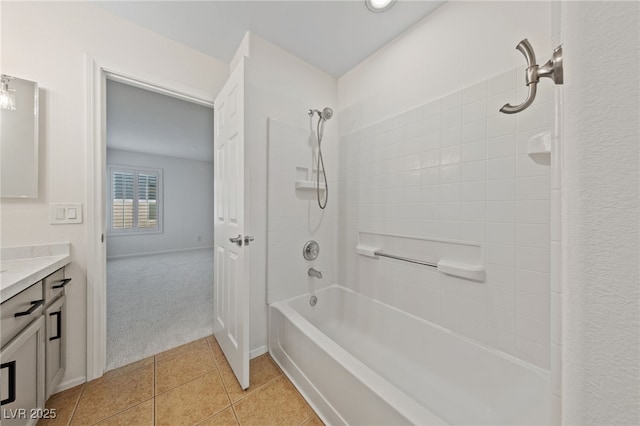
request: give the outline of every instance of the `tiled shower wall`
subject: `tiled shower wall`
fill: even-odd
[[[329,128],[333,123],[327,121],[325,134],[322,141],[322,148],[329,188],[329,196],[326,209],[322,211],[317,204],[315,189],[295,189],[296,180],[315,181],[317,141],[315,131],[316,116],[311,124],[307,129],[272,119],[268,123],[268,203],[267,302],[272,303],[306,293],[312,293],[316,290],[336,282],[336,238],[338,206],[337,187],[338,179],[337,138],[329,136]],[[304,244],[309,240],[316,240],[320,247],[320,253],[316,260],[308,261],[303,258],[302,251]],[[309,277],[307,272],[311,266],[323,273],[323,279]],[[303,116],[301,123],[305,121]]]
[[[342,136],[339,145],[340,176],[339,259],[339,281],[353,289],[546,369],[550,366],[550,300],[549,275],[550,239],[549,199],[550,189],[548,157],[538,164],[527,153],[528,140],[533,136],[550,130],[553,109],[551,88],[542,85],[535,103],[521,114],[505,115],[497,110],[507,102],[517,104],[526,96],[522,70],[513,70]],[[430,239],[479,243],[483,249],[487,281],[480,283],[444,275],[427,268],[393,260],[364,258],[356,253],[359,232],[370,232]],[[350,122],[366,122],[366,118],[348,116],[357,113],[347,109],[338,116]]]

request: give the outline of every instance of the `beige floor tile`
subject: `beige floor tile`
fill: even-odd
[[[230,402],[217,372],[213,371],[194,380],[186,383],[156,397],[156,404],[155,408],[156,416],[156,425],[193,425],[230,406]]]
[[[215,371],[216,367],[212,352],[205,340],[202,340],[201,343],[193,345],[172,356],[167,356],[156,360],[156,375],[155,390],[157,395],[167,391],[211,371]]]
[[[244,426],[251,425],[299,425],[312,416],[313,412],[290,382],[284,376],[280,376],[268,385],[263,387],[249,395],[234,405],[235,411],[240,424]]]
[[[226,362],[226,359],[215,337],[211,336],[206,339],[210,346],[214,355],[215,360],[218,365],[219,366],[225,362]]]
[[[138,369],[149,366],[149,365],[153,365],[154,361],[154,356],[151,356],[144,359],[121,367],[104,373],[103,378],[110,378],[115,377],[122,374],[127,374],[132,372]]]
[[[103,377],[86,384],[71,424],[80,425],[89,425],[121,412],[153,397],[153,378],[154,365],[150,365],[134,370],[127,374],[119,374],[115,376]]]
[[[156,362],[166,358],[170,358],[183,353],[203,346],[207,346],[207,338],[203,338],[177,347],[166,351],[159,354],[155,355]]]
[[[96,426],[145,426],[143,425],[154,426],[154,401],[151,399],[140,404],[121,413],[106,419],[96,424]]]
[[[207,419],[203,422],[197,426],[237,426],[238,424],[233,409],[230,407],[221,412]]]
[[[39,420],[37,424],[49,426],[68,425],[74,412],[77,403],[83,390],[84,384],[52,395],[46,403],[46,409],[55,409],[55,418],[43,419]]]
[[[242,390],[233,372],[226,359],[218,366],[221,375],[232,402],[236,402],[245,397],[249,394],[259,389],[269,382],[282,374],[282,373],[267,353],[251,360],[250,363],[250,387],[246,390]]]

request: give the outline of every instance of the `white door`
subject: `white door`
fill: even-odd
[[[214,334],[222,349],[242,388],[249,388],[249,287],[248,238],[245,244],[246,231],[245,208],[244,121],[244,59],[236,67],[222,89],[214,104],[215,146],[214,160],[215,174],[215,224]]]

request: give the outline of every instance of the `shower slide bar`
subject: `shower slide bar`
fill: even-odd
[[[394,259],[411,263],[417,264],[434,268],[438,268],[438,264],[405,257],[398,256],[384,253],[380,251],[375,251],[373,255],[378,256],[385,257]]]
[[[506,103],[499,111],[508,114],[514,114],[522,111],[531,105],[535,99],[537,91],[537,85],[541,77],[546,77],[552,79],[555,84],[563,84],[563,75],[562,46],[558,46],[554,51],[551,59],[541,66],[537,65],[535,54],[531,45],[527,39],[523,39],[515,48],[525,56],[527,62],[526,75],[526,84],[528,88],[528,94],[526,100],[521,104],[514,106]]]

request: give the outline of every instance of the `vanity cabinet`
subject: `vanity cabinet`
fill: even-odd
[[[2,425],[33,425],[40,418],[46,401],[59,384],[65,372],[66,320],[66,305],[65,286],[72,280],[64,277],[64,266],[2,303],[0,307],[1,319],[0,384],[0,416]]]
[[[46,400],[50,397],[60,382],[65,371],[65,345],[66,335],[65,337],[66,305],[66,298],[64,295],[58,298],[46,308],[44,314],[46,334],[46,338],[45,342],[46,348]]]
[[[25,329],[0,352],[1,367],[0,372],[1,422],[3,426],[32,425],[38,421],[37,409],[44,407],[45,399],[45,389],[44,376],[45,372],[44,319],[42,314]]]

